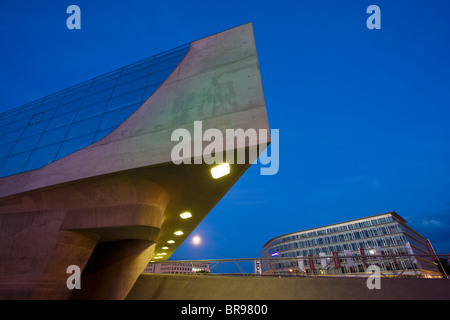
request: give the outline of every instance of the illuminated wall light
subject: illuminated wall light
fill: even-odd
[[[227,163],[223,163],[219,165],[212,168],[211,170],[211,174],[214,179],[217,179],[226,175],[230,173],[230,165]]]
[[[186,219],[192,217],[192,214],[189,212],[184,212],[180,214],[180,216],[182,219]]]
[[[168,240],[167,243],[172,244],[176,242],[173,240]]]
[[[183,235],[183,232],[180,230],[173,233],[178,236]]]

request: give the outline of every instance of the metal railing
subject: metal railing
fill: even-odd
[[[367,268],[372,265],[377,266],[384,277],[396,277],[449,278],[438,257],[450,258],[450,254],[384,254],[382,255],[352,255],[326,256],[288,257],[243,258],[225,259],[181,260],[171,260],[164,262],[155,262],[150,265],[163,265],[159,272],[154,273],[201,275],[210,275],[268,276],[289,277],[315,277],[340,276],[344,277],[351,276],[367,276]],[[198,264],[209,265],[206,269],[197,268]]]

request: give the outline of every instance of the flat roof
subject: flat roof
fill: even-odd
[[[299,233],[309,232],[320,229],[328,228],[339,225],[344,224],[350,224],[350,223],[362,220],[389,215],[393,216],[398,220],[403,223],[406,223],[406,220],[395,212],[396,211],[390,211],[392,212],[388,212],[369,216],[350,220],[323,226],[319,227],[316,227],[298,231],[285,234],[275,237],[266,242],[263,246],[264,247],[265,247],[271,242],[276,239]]]

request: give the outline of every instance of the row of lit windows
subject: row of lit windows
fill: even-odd
[[[288,236],[277,239],[269,244],[271,245],[275,245],[277,244],[294,240],[303,239],[317,236],[339,232],[344,231],[352,230],[357,228],[361,228],[383,224],[396,221],[392,216],[387,216],[389,217],[385,217],[374,219],[337,226],[324,229],[298,233],[298,234]]]
[[[359,239],[371,238],[379,236],[402,232],[401,227],[396,223],[392,224],[386,225],[350,232],[346,232],[329,236],[319,237],[308,239],[296,241],[291,241],[291,242],[276,246],[269,246],[263,251],[262,255],[268,253],[288,250],[293,249],[309,247],[327,244],[337,243],[342,242],[347,242]]]
[[[312,255],[319,255],[319,253],[323,252],[330,256],[333,251],[339,252],[343,252],[345,250],[350,250],[355,251],[361,249],[371,249],[376,246],[381,247],[386,247],[405,244],[407,240],[405,236],[401,234],[386,237],[382,237],[364,240],[362,241],[353,241],[344,243],[340,243],[328,246],[319,246],[302,250],[296,250],[291,248],[286,251],[281,252],[277,252],[277,257],[292,257]]]

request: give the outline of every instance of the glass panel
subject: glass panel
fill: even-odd
[[[14,116],[12,117],[2,118],[0,121],[0,126],[6,126],[4,125],[8,126],[13,122],[14,118]]]
[[[81,120],[97,115],[102,114],[105,112],[108,102],[106,99],[105,101],[83,108],[79,110],[78,111],[74,121],[77,121]]]
[[[115,128],[109,128],[111,129],[107,129],[96,133],[94,140],[94,142],[96,142],[102,139],[108,135],[113,131],[114,131]]]
[[[56,108],[52,108],[54,109],[51,109],[44,111],[43,117],[42,117],[41,121],[50,120],[53,116],[56,110]]]
[[[43,132],[46,128],[48,124],[49,121],[42,121],[42,122],[28,126],[25,129],[22,134],[22,138],[23,138],[36,134]]]
[[[56,159],[59,159],[70,154],[83,148],[89,145],[93,142],[94,134],[90,134],[92,135],[89,135],[70,140],[63,143],[60,150],[57,155]]]
[[[55,144],[44,148],[34,150],[30,157],[29,158],[24,168],[24,171],[32,170],[37,169],[49,164],[54,161],[56,155],[60,147],[60,144]]]
[[[172,69],[166,69],[159,72],[151,74],[148,80],[148,85],[159,83],[163,83],[172,72]]]
[[[70,124],[72,121],[75,115],[75,112],[71,112],[71,113],[66,114],[59,117],[53,118],[50,122],[49,126],[48,126],[47,130],[53,129],[59,127]]]
[[[91,133],[96,132],[102,118],[101,116],[97,116],[79,122],[73,123],[70,128],[67,136],[66,139],[70,139]]]
[[[0,141],[0,144],[5,144],[9,142],[12,142],[18,139],[19,138],[21,133],[22,133],[23,129],[19,129],[21,130],[12,131],[14,132],[9,132],[5,133]]]
[[[129,73],[122,75],[122,73],[117,83],[117,85],[119,85],[130,81],[141,77],[147,76],[149,73],[149,68],[143,68],[145,69],[141,69],[134,72]]]
[[[158,89],[161,84],[159,82],[158,84],[154,84],[146,87],[146,88],[144,92],[143,100],[145,101],[146,100]]]
[[[184,54],[189,50],[189,44],[146,59],[55,93],[0,114],[0,162],[4,162],[2,168],[3,175],[8,175],[38,168],[88,145],[103,138],[109,134],[129,117],[141,104],[143,99],[147,99],[161,84],[182,59]],[[150,72],[153,67],[151,80],[146,84]],[[31,160],[26,162],[29,155]]]
[[[39,140],[40,136],[41,135],[33,135],[35,136],[28,137],[24,139],[19,140],[11,152],[11,154],[16,154],[20,153],[34,149],[34,148]]]
[[[66,126],[58,128],[53,130],[47,131],[43,133],[37,147],[41,147],[53,144],[59,142],[63,141],[68,130],[69,126],[67,124]]]
[[[86,89],[71,93],[68,92],[62,101],[62,104],[64,104],[80,99],[85,97],[88,91],[87,89]]]
[[[151,73],[153,73],[169,68],[173,69],[173,67],[178,65],[181,61],[184,56],[185,55],[180,55],[167,59],[163,59],[155,60],[155,61],[151,69]]]
[[[67,89],[64,89],[52,94],[47,96],[42,99],[44,99],[43,102],[46,103],[50,101],[58,100],[60,101],[64,96]]]
[[[33,124],[38,123],[42,120],[44,113],[45,112],[42,112],[37,114],[32,117],[29,123],[30,125]]]
[[[117,80],[116,79],[112,79],[112,80],[101,82],[103,83],[94,84],[89,90],[89,94],[87,95],[90,95],[104,90],[109,89],[114,87]]]
[[[0,158],[6,157],[8,155],[15,144],[15,142],[11,142],[13,143],[3,144],[5,145],[0,145]]]
[[[69,112],[77,110],[80,107],[83,100],[81,99],[69,103],[67,104],[60,105],[57,110],[54,116],[58,116]]]
[[[144,61],[140,63],[136,63],[127,67],[123,69],[121,75],[123,75],[137,71],[141,70],[142,69],[146,70],[148,75],[148,71],[149,72],[153,61],[153,58],[149,58]]]
[[[94,94],[87,96],[84,100],[83,106],[88,106],[95,103],[101,102],[101,101],[109,99],[111,95],[112,89],[110,89]]]
[[[26,126],[30,120],[30,118],[26,118],[19,120],[15,120],[10,126],[8,129],[8,131],[12,131],[17,129],[22,128]]]
[[[0,126],[0,137],[7,131],[8,127],[8,125],[3,125],[5,126]]]
[[[104,130],[110,128],[115,128],[125,121],[139,106],[139,104],[137,104],[124,108],[105,114],[102,122],[100,126],[99,131]]]
[[[113,96],[115,97],[128,92],[139,89],[145,86],[147,81],[147,77],[141,77],[143,78],[136,79],[119,86],[117,86],[114,90]]]
[[[60,99],[49,101],[44,101],[40,107],[39,107],[37,112],[41,112],[49,109],[57,107],[61,102],[61,98],[63,97],[58,98]]]
[[[119,70],[114,71],[101,76],[97,77],[92,80],[94,80],[92,84],[91,88],[98,85],[100,83],[102,83],[106,81],[116,80],[119,76],[121,72],[120,68]]]
[[[29,118],[33,116],[33,115],[36,111],[37,108],[36,107],[32,107],[34,108],[21,109],[18,111],[16,119],[15,119],[16,121],[20,119],[26,118],[30,119]]]
[[[115,98],[111,99],[107,109],[109,111],[121,108],[134,103],[140,102],[142,98],[143,94],[143,90],[141,89],[142,90],[137,90]]]
[[[14,174],[21,172],[21,171],[29,156],[31,152],[24,152],[26,153],[16,154],[18,155],[9,156],[5,161],[0,169],[0,176],[4,176]]]
[[[80,90],[90,89],[89,88],[92,82],[92,78],[91,80],[85,81],[79,84],[68,88],[66,92],[66,95],[69,95]]]

